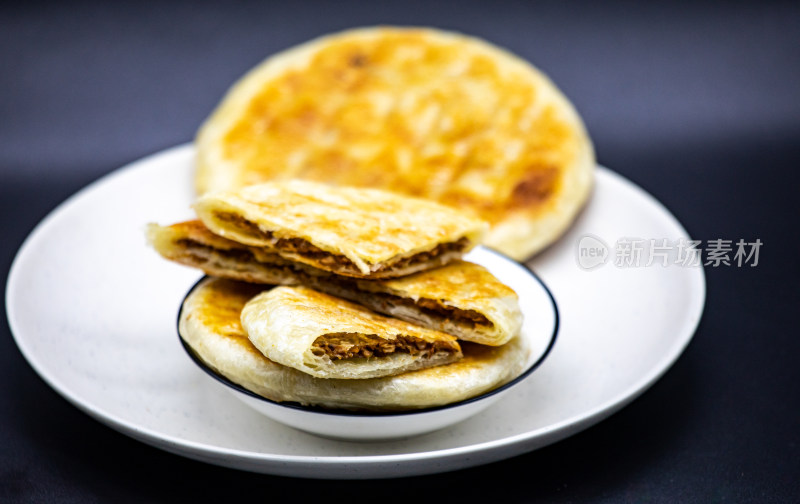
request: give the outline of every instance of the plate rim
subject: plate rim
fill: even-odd
[[[608,400],[589,410],[575,414],[559,422],[537,429],[498,439],[434,450],[395,454],[328,456],[261,453],[222,447],[180,438],[109,415],[93,405],[85,403],[74,395],[67,386],[49,375],[18,335],[20,329],[16,317],[16,302],[12,293],[18,289],[20,268],[28,253],[55,219],[78,202],[87,194],[102,186],[163,158],[193,155],[195,151],[191,142],[158,151],[126,164],[93,181],[70,196],[50,211],[28,234],[12,260],[5,288],[6,315],[13,340],[26,361],[46,384],[73,405],[101,423],[154,447],[214,464],[266,473],[291,475],[293,468],[346,465],[357,468],[390,463],[399,470],[396,463],[451,459],[466,454],[480,455],[464,462],[457,467],[411,471],[403,474],[424,474],[478,465],[547,445],[583,430],[616,412],[640,396],[665,374],[678,359],[692,340],[703,315],[707,293],[704,267],[692,268],[691,291],[695,296],[694,312],[686,314],[669,351],[641,378]],[[659,210],[660,217],[664,219],[684,237],[690,236],[682,224],[659,200],[632,181],[602,165],[596,164],[595,177],[607,177],[635,192],[640,197]],[[270,463],[279,463],[281,467],[265,465]],[[359,473],[353,477],[371,477]]]

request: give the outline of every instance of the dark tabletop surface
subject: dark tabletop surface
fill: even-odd
[[[4,282],[14,254],[34,225],[75,190],[137,158],[192,139],[195,130],[234,80],[265,56],[318,35],[349,27],[378,24],[429,25],[484,37],[527,58],[550,75],[581,111],[595,143],[599,162],[639,184],[668,206],[695,239],[762,240],[758,267],[706,267],[708,290],[704,317],[690,346],[665,376],[640,398],[600,424],[551,446],[503,461],[460,471],[394,481],[324,482],[246,473],[189,460],[134,441],[77,410],[48,387],[25,362],[4,322],[0,339],[0,502],[148,502],[250,498],[281,502],[297,496],[348,496],[395,501],[431,499],[501,502],[800,502],[800,377],[798,331],[800,242],[798,230],[800,175],[800,4],[744,3],[528,2],[264,3],[182,2],[28,2],[0,7],[0,212],[3,233],[0,269]]]

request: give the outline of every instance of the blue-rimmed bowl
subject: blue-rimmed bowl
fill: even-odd
[[[405,437],[426,433],[452,425],[479,413],[500,399],[513,400],[513,391],[522,386],[547,357],[555,343],[559,325],[559,316],[555,300],[546,285],[527,267],[489,249],[479,247],[468,254],[467,259],[487,267],[499,280],[516,291],[524,317],[520,337],[524,338],[530,353],[523,369],[518,375],[499,387],[470,398],[441,406],[403,411],[377,412],[330,409],[291,402],[278,402],[263,397],[231,381],[207,365],[182,338],[181,343],[193,361],[216,382],[253,409],[274,420],[303,431],[327,437],[355,440],[375,440]]]

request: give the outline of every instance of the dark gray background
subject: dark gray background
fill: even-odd
[[[666,204],[697,239],[763,240],[758,268],[707,268],[708,300],[701,327],[684,355],[650,391],[611,418],[578,435],[541,450],[487,466],[412,479],[355,483],[304,481],[238,472],[185,459],[139,443],[102,425],[69,405],[38,378],[16,349],[6,324],[0,325],[0,502],[83,502],[259,499],[284,501],[292,496],[333,495],[406,502],[429,498],[494,501],[599,502],[800,502],[800,407],[797,322],[800,245],[797,228],[800,151],[800,3],[709,3],[677,2],[641,5],[635,2],[457,2],[335,3],[286,1],[278,3],[206,2],[83,2],[4,4],[0,9],[0,199],[3,233],[0,266],[4,280],[15,251],[35,224],[67,196],[93,180],[137,158],[192,139],[195,130],[235,79],[269,54],[327,32],[376,23],[429,25],[484,37],[527,58],[550,75],[581,111],[595,143],[599,161],[639,184]]]

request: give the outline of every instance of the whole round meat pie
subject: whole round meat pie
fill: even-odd
[[[385,27],[353,30],[317,39],[269,58],[237,82],[200,130],[197,137],[198,167],[196,182],[199,193],[229,189],[273,179],[301,178],[342,185],[375,187],[432,199],[461,209],[492,224],[485,243],[517,259],[525,259],[557,238],[571,222],[590,192],[594,162],[593,148],[578,114],[551,81],[525,61],[482,40],[439,30]]]

